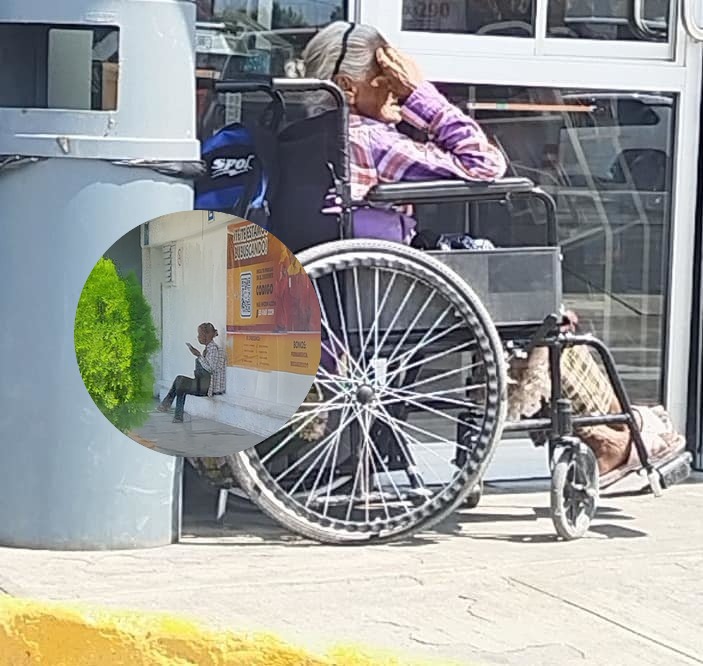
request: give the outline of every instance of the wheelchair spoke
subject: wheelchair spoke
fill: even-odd
[[[388,425],[400,429],[405,425],[425,436],[431,437],[430,441],[422,442],[408,432],[403,431],[403,435],[407,437],[423,449],[428,451],[440,461],[447,462],[435,449],[437,445],[447,444],[445,440],[437,438],[433,433],[398,419],[393,416],[385,409],[381,407],[382,414],[377,417]],[[468,451],[467,447],[463,447]],[[408,464],[412,464],[411,460]]]
[[[385,305],[388,296],[391,292],[390,288],[386,290],[383,301],[380,306],[380,310],[378,301],[380,285],[380,278],[378,269],[374,269],[374,312],[381,312]],[[374,342],[374,356],[377,356],[379,352],[379,334],[378,325],[379,317],[376,317],[373,322]]]
[[[462,329],[462,323],[458,322],[440,332],[433,337],[432,335],[447,315],[452,312],[453,308],[450,304],[442,313],[433,324],[431,328],[424,334],[422,338],[407,351],[397,356],[396,355],[402,348],[399,344],[389,357],[389,364],[396,361],[402,364],[407,358],[411,358],[418,350],[435,343],[444,337]]]
[[[339,314],[343,337],[347,354],[351,349],[346,321],[346,317],[344,311],[343,302],[338,281],[337,273],[336,272],[332,274],[336,298],[337,311]],[[321,304],[324,302],[317,287],[317,281],[315,280],[314,282]]]
[[[401,441],[401,436],[409,440],[421,449],[426,449],[436,457],[440,462],[446,462],[444,458],[436,452],[432,446],[434,444],[441,445],[447,443],[443,440],[437,440],[433,442],[422,442],[407,432],[401,431],[399,426],[404,422],[392,416],[388,411],[381,407],[382,414],[377,417],[389,426],[398,444],[401,451],[407,462],[409,470],[414,470],[417,466],[416,461],[411,457],[406,444]],[[440,477],[434,469],[430,467],[439,485],[444,485]]]
[[[261,462],[265,463],[273,457],[291,442],[308,426],[317,418],[318,414],[316,411],[311,411],[300,419],[303,421],[298,427],[293,430],[279,443],[270,451],[266,455],[261,458]],[[328,411],[336,411],[331,409]]]
[[[379,344],[379,348],[383,348],[391,332],[394,328],[400,316],[415,290],[419,280],[414,280],[407,291],[406,291],[402,301],[397,308],[395,313],[382,339]],[[378,320],[378,314],[376,318]]]
[[[392,419],[393,423],[399,427],[405,427],[433,440],[438,443],[445,441],[437,437],[437,434],[411,423],[408,421],[399,419],[393,416],[382,407],[381,406],[388,418]]]
[[[354,291],[355,297],[357,321],[357,335],[359,342],[359,349],[362,349],[363,345],[363,315],[361,305],[361,301],[358,277],[358,267],[352,268],[353,275]],[[358,362],[364,373],[367,371],[365,359],[364,359],[363,350],[359,355]]]
[[[462,352],[466,352],[470,349],[474,348],[476,343],[473,340],[464,342],[444,351],[435,353],[426,357],[422,357],[413,363],[407,364],[402,364],[395,370],[388,374],[388,381],[390,382],[401,373],[413,368],[422,366],[432,362],[440,360],[451,354]],[[483,363],[475,363],[468,366],[462,366],[465,368],[479,367]]]
[[[341,440],[342,430],[338,428],[336,441],[334,449],[333,459],[330,468],[329,480],[328,480],[326,496],[323,515],[327,515],[329,507],[330,500],[333,482],[334,480],[333,476],[336,469],[339,451],[339,443]]]
[[[391,365],[395,359],[398,352],[403,348],[410,333],[415,327],[420,320],[422,316],[433,301],[436,292],[432,292],[429,297],[425,300],[410,324],[405,330],[402,336],[391,352],[388,358],[388,364]],[[435,321],[431,330],[438,326],[445,315],[444,314]],[[445,311],[446,314],[451,311],[451,305]],[[418,346],[422,344],[421,340]]]
[[[358,374],[363,376],[365,370],[357,362],[353,357],[350,346],[348,334],[345,326],[343,326],[343,333],[344,341],[340,340],[333,328],[330,324],[328,319],[327,310],[318,288],[316,281],[313,281],[314,286],[321,304],[321,323],[323,328],[329,335],[334,346],[338,346],[344,357],[348,358],[355,367]],[[325,348],[333,358],[338,360],[338,356],[334,349]]]
[[[336,450],[337,447],[341,438],[341,430],[337,430],[336,432],[330,434],[334,435],[334,441],[324,449],[325,455],[313,487],[311,490],[308,501],[305,506],[307,506],[320,480],[331,453]],[[304,473],[290,491],[292,495],[294,494],[298,486],[303,483],[308,473],[314,469],[318,462],[322,454],[320,454],[310,466],[305,474]],[[342,415],[342,419],[346,418],[344,412]],[[347,407],[345,411],[349,411]]]
[[[377,456],[391,485],[392,486],[401,505],[405,510],[407,514],[409,512],[402,495],[394,480],[391,472],[383,460],[383,458],[377,448],[369,434],[369,444],[373,449]],[[383,488],[381,484],[380,488],[382,497],[384,497]],[[384,500],[384,504],[387,510],[387,505]]]
[[[379,345],[379,328],[378,324],[384,311],[388,299],[392,292],[392,288],[397,274],[393,274],[389,285],[386,289],[382,300],[379,305],[378,300],[380,285],[379,271],[376,267],[374,270],[374,312],[376,313],[371,326],[363,344],[360,354],[363,358],[373,336],[374,342],[374,356],[378,355]]]
[[[333,344],[333,349],[326,345],[323,340],[322,345],[323,349],[329,353],[333,359],[339,361],[339,356],[350,361],[355,368],[357,377],[365,375],[365,371],[358,362],[354,359],[350,349],[344,346],[344,343],[338,338],[336,334],[331,328],[325,316],[321,320],[323,327],[330,337],[330,339]],[[339,348],[336,351],[334,348],[335,346]]]
[[[376,454],[380,463],[383,467],[384,473],[393,489],[400,505],[406,514],[410,515],[410,510],[408,507],[408,501],[407,492],[405,498],[394,479],[392,473],[384,461],[382,456],[372,438],[370,438],[369,443],[371,447]],[[413,466],[412,461],[407,456],[404,445],[399,439],[397,431],[391,431],[399,447],[403,452],[408,462],[408,468],[411,470]],[[379,482],[379,484],[382,495],[384,498],[383,487]],[[378,419],[377,413],[374,418]],[[405,471],[407,476],[408,470]]]
[[[284,472],[275,478],[275,482],[279,482],[302,463],[313,455],[317,451],[321,448],[327,446],[327,442],[337,434],[333,432],[328,435],[303,456],[296,461]],[[340,430],[344,429],[354,418],[353,414],[351,417],[347,416],[347,419],[339,426]]]
[[[301,419],[307,419],[313,416],[318,416],[323,414],[327,414],[334,411],[338,411],[343,409],[345,405],[334,402],[337,398],[327,403],[316,404],[314,403],[303,403],[297,412],[290,418],[288,423],[291,424]]]
[[[465,367],[461,367],[457,368],[454,368],[434,376],[429,377],[425,379],[417,381],[403,387],[407,390],[413,389],[448,377],[453,376],[464,371]]]
[[[473,401],[441,397],[449,393],[464,392],[481,389],[485,391],[486,383],[469,386],[465,386],[428,393],[421,393],[406,390],[404,387],[386,387],[383,394],[378,398],[385,406],[404,402],[413,399],[422,406],[420,402],[423,399],[430,400],[452,406],[452,408],[471,409],[479,409],[479,404]]]
[[[404,401],[442,418],[446,419],[454,423],[465,426],[474,430],[480,432],[481,428],[473,423],[470,423],[434,408],[430,406],[406,397]]]

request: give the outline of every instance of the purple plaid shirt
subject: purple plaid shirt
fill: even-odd
[[[416,142],[398,131],[395,126],[372,119],[352,114],[350,118],[351,176],[352,197],[356,200],[363,200],[371,188],[380,183],[442,179],[463,179],[471,181],[489,181],[503,177],[507,167],[505,158],[499,149],[491,144],[477,122],[453,105],[430,82],[424,82],[408,97],[402,108],[402,118],[409,124],[427,134],[428,141],[424,143]],[[408,209],[360,208],[354,214],[355,236],[409,242],[414,232],[415,222]]]

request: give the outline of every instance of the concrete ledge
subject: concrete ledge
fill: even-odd
[[[236,397],[227,394],[210,397],[187,396],[185,411],[191,415],[211,420],[245,430],[265,439],[282,428],[296,410],[292,410],[290,415],[275,414],[275,409],[281,406],[274,404],[261,404],[261,401],[247,401],[239,396]],[[163,400],[170,387],[162,383],[159,387],[159,399]]]
[[[176,664],[183,666],[352,666],[420,666],[420,662],[413,662],[390,656],[368,654],[353,648],[337,648],[325,656],[316,656],[301,649],[290,646],[269,635],[239,635],[229,632],[217,633],[191,621],[162,614],[121,611],[35,602],[0,596],[0,666],[40,665],[45,666],[164,666]]]

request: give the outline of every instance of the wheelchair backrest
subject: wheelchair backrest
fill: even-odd
[[[342,154],[338,143],[339,111],[334,110],[293,123],[287,127],[278,135],[277,150],[279,178],[272,204],[272,214],[270,231],[295,253],[311,246],[338,239],[340,231],[338,219],[335,215],[322,213],[328,194],[334,185],[331,165],[337,175],[341,174]]]

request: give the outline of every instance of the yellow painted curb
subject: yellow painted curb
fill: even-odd
[[[0,666],[317,666],[429,666],[428,662],[410,661],[391,656],[375,655],[353,648],[336,648],[325,656],[315,656],[301,649],[290,646],[270,635],[240,635],[229,632],[218,633],[207,629],[197,623],[164,614],[122,611],[43,603],[0,596]]]

